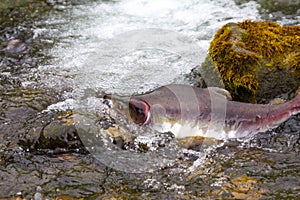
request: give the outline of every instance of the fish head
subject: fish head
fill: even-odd
[[[116,118],[117,115],[121,115],[124,116],[130,121],[136,124],[141,126],[146,125],[150,123],[150,105],[145,101],[141,99],[135,98],[123,97],[115,95],[113,96],[109,95],[105,95],[103,103],[106,104],[109,108],[109,113],[111,117]]]
[[[132,97],[129,102],[129,114],[131,121],[141,126],[147,126],[157,131],[162,132],[168,132],[172,131],[171,126],[172,128],[175,123],[177,127],[181,127],[181,126],[183,122],[179,119],[177,113],[170,112],[169,106],[173,106],[171,105],[165,106],[164,102],[160,103],[147,100],[144,96],[135,96],[137,97]]]
[[[154,129],[159,131],[164,132],[169,130],[169,128],[163,128],[167,122],[167,124],[171,123],[170,117],[168,114],[164,105],[158,104],[153,104],[144,99],[137,96],[127,97],[113,96],[105,95],[103,103],[108,107],[109,113],[111,117],[116,119],[120,117],[125,118],[130,122],[132,122],[140,126],[148,126]]]

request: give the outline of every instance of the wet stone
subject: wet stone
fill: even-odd
[[[34,155],[30,153],[26,153],[19,150],[9,151],[0,152],[0,156],[2,163],[0,161],[0,168],[1,172],[0,177],[0,188],[1,186],[0,194],[1,198],[9,198],[18,196],[25,199],[32,199],[35,197],[42,197],[42,199],[53,199],[64,195],[66,197],[78,198],[84,196],[89,196],[103,193],[103,189],[100,187],[105,181],[107,175],[105,167],[99,163],[95,163],[92,157],[79,154],[63,154],[50,156],[40,155]],[[66,157],[73,157],[73,159],[62,159],[63,155]]]
[[[19,107],[10,107],[10,108],[6,110],[5,114],[5,118],[10,120],[13,121],[21,121],[25,122],[26,120],[31,119],[37,114],[37,111],[29,107],[21,106]]]
[[[5,47],[5,52],[6,52],[13,55],[17,55],[25,51],[26,50],[26,46],[24,42],[23,42],[19,39],[12,39],[14,40],[10,40],[7,44],[6,49]]]
[[[31,152],[39,152],[39,153],[43,152],[48,154],[55,153],[55,154],[63,152],[80,152],[85,154],[86,152],[82,143],[78,135],[77,130],[71,118],[69,113],[60,113],[63,115],[56,116],[56,119],[52,119],[53,115],[58,115],[53,113],[49,115],[45,114],[41,117],[37,119],[37,123],[43,124],[38,126],[33,125],[32,128],[27,131],[20,139],[20,143],[24,148],[28,148]]]
[[[296,23],[297,16],[299,16],[299,1],[297,0],[271,0],[273,1],[267,0],[255,0],[259,5],[258,9],[261,15],[263,20],[269,20],[273,21],[287,19],[291,19],[290,23],[293,24],[297,25],[297,21]],[[251,0],[233,0],[239,5],[240,5],[246,2],[248,2]],[[296,20],[294,22],[293,18],[294,19]]]
[[[267,102],[281,94],[290,92],[296,90],[299,85],[299,76],[298,72],[299,62],[299,43],[297,39],[300,30],[299,26],[282,26],[274,22],[264,22],[247,20],[243,22],[233,23],[227,24],[217,31],[210,45],[209,52],[205,60],[200,67],[202,76],[207,79],[207,85],[220,87],[224,86],[231,94],[234,100],[253,103],[262,102],[267,99]]]
[[[4,146],[9,147],[18,145],[20,139],[24,133],[30,127],[29,124],[32,124],[32,120],[36,119],[40,111],[44,110],[50,104],[57,101],[57,98],[52,94],[50,90],[46,92],[42,90],[21,87],[19,79],[11,76],[10,74],[3,74],[3,72],[0,76],[0,80],[1,84],[0,89],[0,126],[1,130],[0,135],[3,139],[0,143],[0,146]]]

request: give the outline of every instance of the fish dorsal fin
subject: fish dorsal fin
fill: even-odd
[[[281,104],[285,103],[284,99],[280,98],[277,98],[270,100],[269,104],[274,105]]]
[[[226,97],[228,101],[229,99],[230,101],[232,100],[232,96],[231,96],[230,92],[225,89],[217,87],[209,87],[209,89],[208,87],[209,91],[214,92],[216,94],[218,94]]]

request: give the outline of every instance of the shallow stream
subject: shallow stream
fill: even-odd
[[[254,20],[272,19],[283,25],[299,25],[300,21],[298,4],[291,0],[290,6],[268,8],[254,1],[166,0],[122,0],[120,1],[89,1],[85,2],[61,1],[30,1],[12,8],[1,20],[0,103],[0,199],[19,197],[29,199],[61,198],[118,199],[246,199],[298,199],[300,194],[300,115],[294,116],[279,127],[246,140],[232,140],[220,143],[208,141],[187,146],[176,139],[169,133],[160,133],[132,125],[122,118],[109,118],[107,107],[102,103],[104,94],[127,96],[146,92],[170,83],[193,84],[189,73],[204,60],[211,40],[215,32],[226,23],[242,21],[247,19]]]

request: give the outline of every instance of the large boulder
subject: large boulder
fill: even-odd
[[[204,62],[201,67],[201,74],[208,86],[223,86],[230,91],[234,100],[246,102],[266,102],[283,93],[289,92],[296,89],[300,84],[300,26],[281,26],[274,22],[260,22],[245,20],[247,21],[236,23],[230,23],[225,25],[217,31],[210,45],[209,52]]]

